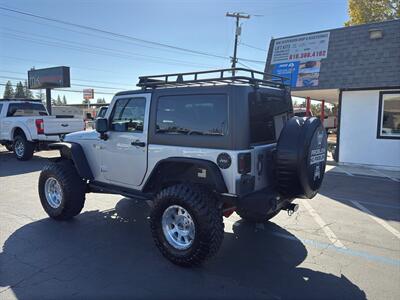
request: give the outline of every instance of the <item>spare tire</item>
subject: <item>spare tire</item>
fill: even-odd
[[[319,118],[312,117],[308,118],[292,117],[286,124],[281,132],[277,143],[276,160],[276,172],[278,189],[280,194],[285,197],[305,197],[311,199],[316,195],[322,183],[326,166],[327,148],[327,137],[326,132]]]

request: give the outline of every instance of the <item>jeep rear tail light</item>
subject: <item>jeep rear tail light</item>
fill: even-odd
[[[249,153],[239,153],[238,156],[238,173],[242,174],[246,174],[250,172],[251,170],[251,153],[247,152]]]
[[[35,122],[37,133],[38,134],[44,134],[44,123],[43,119],[36,119]]]

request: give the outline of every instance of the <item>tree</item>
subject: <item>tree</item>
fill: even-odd
[[[63,105],[67,105],[67,100],[65,95],[63,95],[62,103]]]
[[[31,99],[33,98],[33,94],[29,88],[28,87],[27,81],[25,79],[24,84],[24,91],[25,97]]]
[[[345,22],[345,26],[349,26],[368,23],[376,22],[395,19],[400,18],[400,0],[348,0],[348,6],[349,20]]]
[[[15,92],[14,97],[17,98],[26,98],[25,93],[24,87],[21,81],[17,83]]]
[[[59,94],[57,97],[57,100],[55,101],[55,105],[59,106],[63,104],[61,98]]]
[[[106,103],[105,98],[98,98],[97,100],[97,104],[105,104]]]
[[[7,81],[7,82],[5,86],[3,98],[14,98],[14,90],[10,81]]]
[[[44,94],[42,89],[39,89],[36,93],[36,95],[35,95],[37,99],[41,99],[43,103],[44,101],[45,103],[45,94]]]

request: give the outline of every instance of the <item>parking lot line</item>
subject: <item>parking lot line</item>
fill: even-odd
[[[378,217],[368,209],[357,201],[353,201],[355,200],[351,201],[354,205],[369,215],[369,217],[370,217],[387,230],[394,235],[399,239],[400,239],[400,232],[398,231],[382,219]]]
[[[344,254],[365,259],[371,261],[388,265],[398,267],[400,266],[400,259],[391,258],[383,256],[374,255],[367,252],[349,249],[347,248],[338,247],[334,245],[310,239],[306,239],[299,237],[290,236],[286,234],[274,232],[272,234],[279,237],[312,246],[319,249],[329,249]]]
[[[380,176],[382,176],[396,182],[400,182],[400,180],[397,179],[393,177],[387,175],[382,172],[379,171],[375,169],[372,169],[372,171],[373,171],[379,175]]]
[[[336,168],[340,170],[349,176],[354,176],[354,174],[352,174],[352,173],[348,171],[343,168],[337,166]]]
[[[355,199],[350,199],[346,197],[338,196],[334,194],[329,194],[329,196],[325,196],[319,195],[326,199],[331,200],[336,200],[334,199],[341,201],[350,202],[355,201],[359,203],[374,206],[384,208],[396,209],[400,209],[400,207],[399,205],[395,205],[379,203],[361,200]]]
[[[325,222],[305,199],[303,199],[302,203],[303,203],[305,207],[316,222],[321,228],[324,232],[325,234],[328,238],[333,244],[334,245],[339,248],[346,249],[346,248],[333,232]]]

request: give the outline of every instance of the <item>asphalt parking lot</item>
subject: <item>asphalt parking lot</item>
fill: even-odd
[[[55,151],[35,154],[33,161],[18,162],[10,153],[0,146],[0,299],[53,299],[172,298],[282,299],[400,299],[400,183],[393,179],[328,172],[320,194],[312,200],[296,200],[300,205],[299,211],[290,217],[284,211],[267,224],[247,225],[235,214],[225,220],[225,236],[223,244],[217,255],[202,267],[191,269],[186,269],[175,266],[163,258],[153,243],[148,224],[149,207],[143,202],[112,195],[89,194],[83,211],[75,220],[68,222],[56,222],[47,217],[40,205],[37,190],[37,181],[46,156],[58,155]]]

